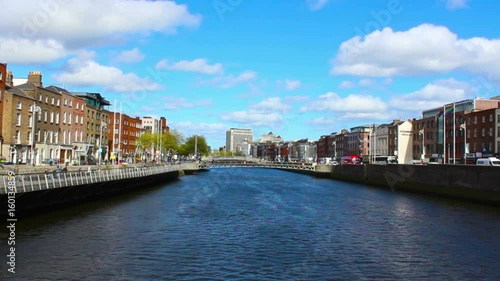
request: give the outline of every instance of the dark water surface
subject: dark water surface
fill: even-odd
[[[197,175],[183,177],[178,181],[121,196],[29,218],[19,218],[16,234],[16,274],[7,273],[5,233],[1,245],[0,280],[500,280],[500,209],[450,200],[445,200],[390,191],[281,171],[250,168],[218,169]]]

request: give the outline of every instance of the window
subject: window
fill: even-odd
[[[67,138],[66,132],[67,131],[63,130],[63,144],[66,144],[66,136]]]
[[[477,128],[474,128],[474,137],[477,137]]]
[[[485,118],[486,120],[485,116],[482,116],[482,122],[484,125],[485,122]]]
[[[41,134],[40,128],[39,130],[38,128],[37,135],[37,141],[40,142]]]
[[[491,151],[489,152],[493,151],[493,142],[489,142],[488,149],[488,151]]]
[[[63,124],[66,124],[67,118],[66,112],[64,112],[63,115]]]
[[[72,132],[68,131],[68,144],[71,144],[71,133]]]
[[[55,99],[53,96],[51,99],[51,104],[54,105],[55,103]]]
[[[72,104],[72,100],[69,100],[69,106],[72,107],[73,103]]]
[[[482,128],[482,137],[486,136],[485,135],[485,128]]]
[[[17,144],[20,144],[21,142],[21,138],[20,131],[18,130],[16,130],[15,139]]]
[[[493,114],[490,114],[489,117],[489,121],[492,122],[493,122]]]
[[[50,122],[53,123],[54,123],[54,112],[51,112],[50,115]]]
[[[490,127],[489,130],[489,136],[493,136],[494,135],[493,131],[493,127]]]
[[[56,121],[55,119],[56,124],[59,124],[59,120],[60,116],[58,111],[56,114]]]
[[[41,94],[39,97],[39,101],[43,101],[43,96]]]
[[[75,133],[75,141],[78,141],[78,131],[73,132]]]
[[[81,119],[80,123],[83,125],[84,124],[84,120],[83,116],[84,115],[80,116],[80,121]]]
[[[16,126],[21,126],[21,114],[19,113],[17,113],[16,118]]]
[[[17,102],[16,108],[19,110],[23,109],[22,108],[22,103],[21,102]]]
[[[33,118],[34,120],[33,115],[29,115],[31,116],[28,116],[28,127],[31,128],[32,128],[33,124]]]
[[[66,98],[64,100],[64,104],[66,107],[68,103],[66,102],[68,102]]]
[[[58,108],[60,105],[60,101],[61,100],[57,99],[57,104]]]
[[[71,126],[72,120],[72,113],[69,113],[68,121],[68,125],[69,123]]]
[[[47,103],[48,105],[49,98],[47,95],[45,98],[45,103]]]
[[[48,116],[48,112],[49,111],[45,110],[44,115],[44,122],[47,122]]]
[[[474,120],[473,123],[476,124],[477,124],[477,116],[474,116]]]
[[[77,111],[79,108],[79,103],[77,101],[76,106]]]
[[[27,141],[30,145],[32,142],[32,133],[30,132],[28,132],[27,137]]]
[[[41,121],[42,116],[41,111],[37,113],[34,113],[38,115],[38,121]]]

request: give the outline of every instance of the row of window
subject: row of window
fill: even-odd
[[[59,124],[60,118],[59,112],[50,112],[50,117],[48,111],[44,111],[43,117],[43,121],[52,123]],[[63,118],[62,123],[65,124],[71,125],[72,123],[72,113],[66,114],[66,112],[63,113]],[[16,123],[15,121],[16,126],[21,126],[22,124],[22,114],[17,112],[16,117]],[[77,125],[79,120],[82,126],[84,123],[83,116],[75,116],[75,122]],[[29,116],[28,117],[28,126],[30,129],[33,125],[33,116],[31,115]],[[42,113],[38,113],[38,121],[42,121]]]
[[[50,104],[58,106],[60,106],[60,100],[50,96],[46,95],[45,98],[45,103],[48,104],[50,100]],[[64,98],[64,105],[67,106],[72,107],[73,105],[73,100]],[[78,101],[76,104],[76,109],[79,110],[84,110],[84,103],[80,104]],[[44,97],[41,93],[39,96],[39,101],[42,102],[44,101]],[[19,109],[23,108],[21,102],[18,102],[17,107]]]

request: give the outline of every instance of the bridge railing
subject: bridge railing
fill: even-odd
[[[193,164],[177,164],[175,165],[154,166],[146,167],[134,167],[114,169],[103,169],[84,171],[77,171],[52,173],[32,174],[23,174],[2,176],[0,180],[0,194],[5,194],[9,192],[9,187],[16,186],[16,194],[35,191],[45,190],[64,187],[96,183],[123,179],[136,178],[186,169],[193,169]]]
[[[200,168],[219,168],[242,167],[254,167],[269,168],[278,169],[297,170],[316,171],[316,165],[295,164],[285,163],[203,163],[205,164],[200,164]]]

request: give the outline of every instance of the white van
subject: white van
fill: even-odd
[[[480,158],[476,160],[476,165],[481,165],[496,166],[500,166],[500,159],[493,157],[489,157],[487,158]]]

